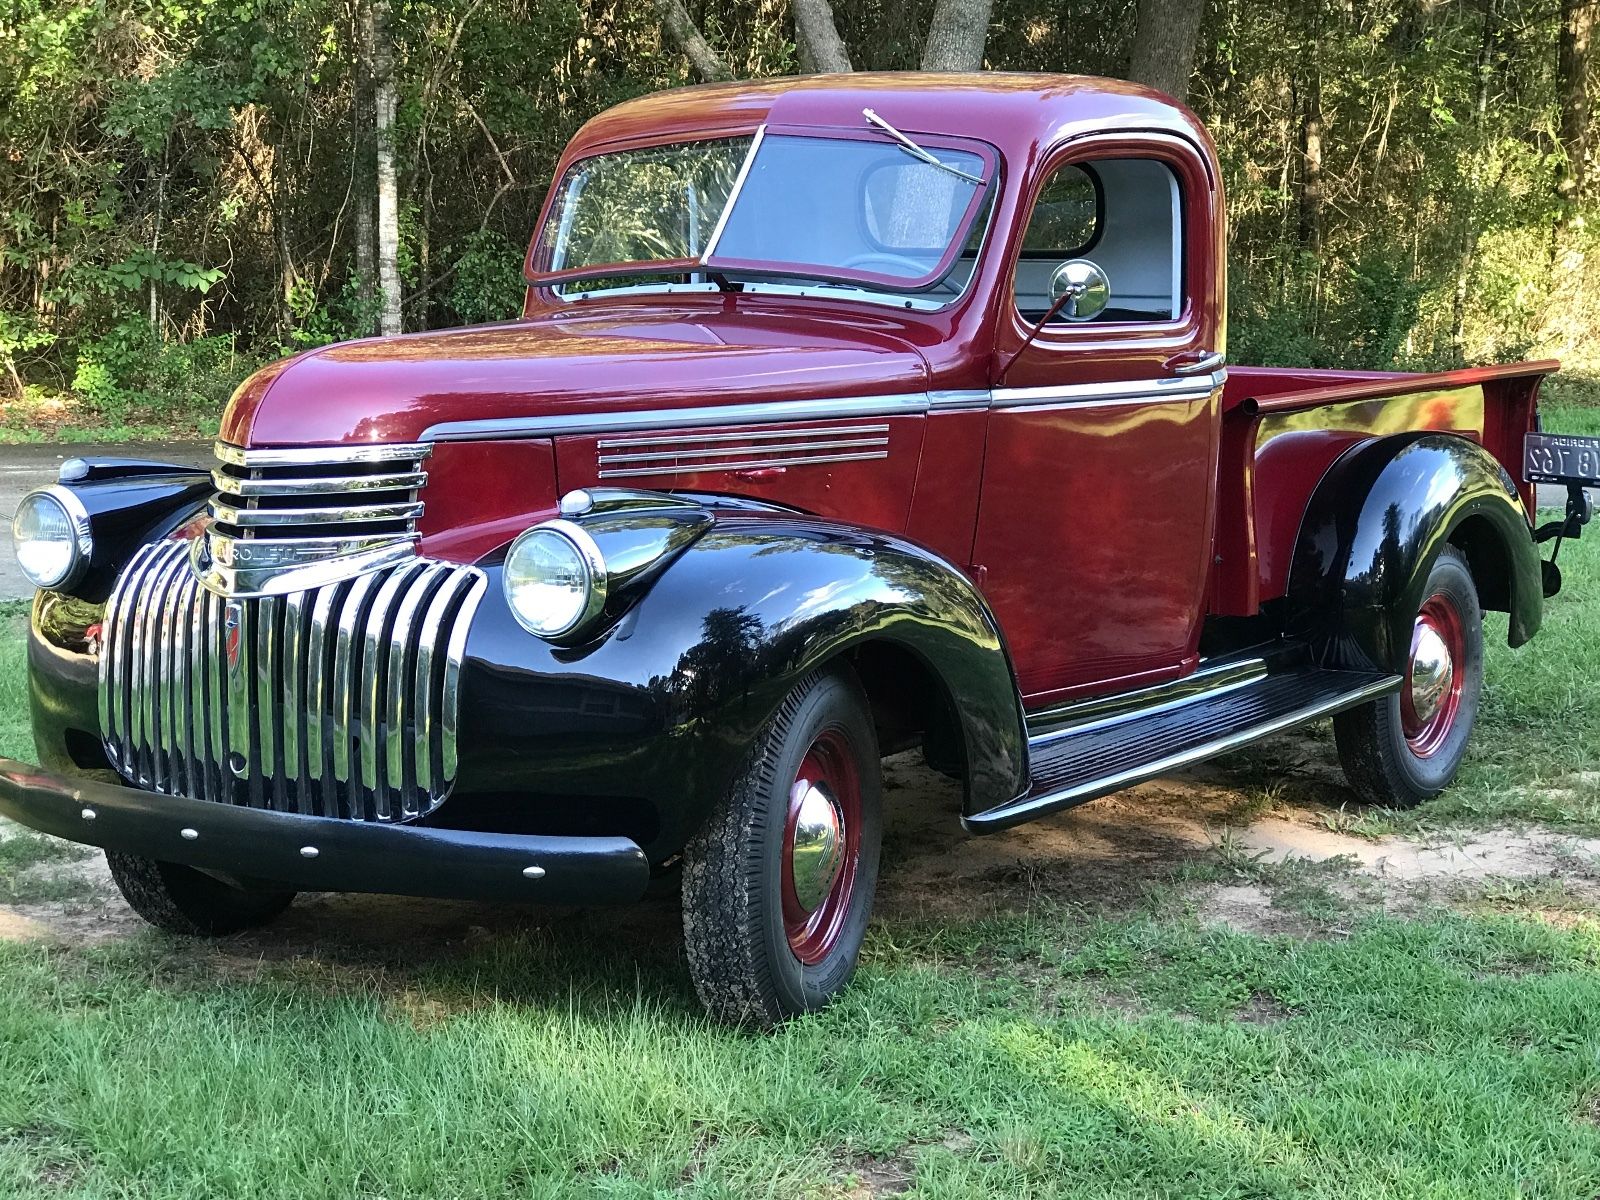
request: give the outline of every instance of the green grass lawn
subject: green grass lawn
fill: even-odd
[[[1306,936],[1255,936],[1202,924],[1180,871],[1131,898],[1074,904],[1038,897],[982,919],[879,921],[856,984],[835,1008],[766,1036],[708,1026],[690,994],[670,910],[577,914],[516,934],[420,948],[338,943],[289,947],[236,940],[208,948],[149,934],[99,947],[0,943],[0,1197],[276,1198],[687,1197],[1331,1197],[1593,1197],[1600,1193],[1600,921],[1530,888],[1491,905],[1428,909],[1405,919],[1360,906],[1306,922]],[[1587,831],[1600,823],[1600,536],[1563,552],[1568,591],[1548,606],[1545,632],[1523,651],[1492,648],[1483,723],[1460,787],[1412,814],[1363,814],[1376,827],[1541,820]],[[0,753],[27,753],[20,640],[0,637]],[[13,605],[0,621],[16,632],[24,615]]]

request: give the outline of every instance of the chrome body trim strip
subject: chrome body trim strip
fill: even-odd
[[[1194,399],[1209,394],[1225,382],[1225,370],[1206,375],[1043,387],[955,390],[802,400],[785,400],[659,410],[607,412],[451,421],[429,426],[421,435],[425,442],[527,438],[794,422],[835,421],[855,418],[915,416],[937,411],[999,409],[1036,405],[1089,406],[1142,400]]]
[[[1066,385],[1057,387],[1000,388],[994,390],[992,404],[995,409],[1040,406],[1063,407],[1092,407],[1152,400],[1192,400],[1205,397],[1222,385],[1226,372],[1219,372],[1203,376],[1178,376],[1141,380]]]
[[[734,454],[764,454],[777,455],[791,452],[842,449],[858,449],[888,445],[889,439],[885,436],[854,438],[846,438],[774,443],[749,446],[743,445],[598,455],[598,462],[602,464],[625,463],[651,463],[666,459],[703,459]]]
[[[225,598],[209,591],[188,571],[188,543],[175,540],[144,546],[115,581],[102,625],[99,678],[103,744],[115,769],[137,787],[172,796],[314,816],[391,822],[425,815],[441,804],[454,784],[461,675],[469,626],[488,579],[479,568],[430,560],[415,561],[312,591],[258,598]]]
[[[797,438],[807,439],[888,434],[890,427],[886,424],[877,423],[868,425],[801,426],[797,428],[773,429],[753,429],[736,432],[699,434],[690,434],[687,441],[697,444],[774,441]],[[643,437],[605,438],[596,442],[599,450],[625,449],[645,449],[658,446],[670,448],[682,445],[684,441],[674,436],[647,436]]]
[[[420,435],[428,442],[541,437],[574,434],[598,434],[708,427],[878,417],[916,416],[928,412],[929,402],[925,392],[810,400],[770,401],[638,411],[622,411],[454,421],[432,425]]]
[[[870,452],[816,455],[710,462],[697,462],[693,464],[601,470],[597,473],[601,479],[625,478],[697,473],[716,471],[757,469],[883,459],[889,457],[886,450]]]

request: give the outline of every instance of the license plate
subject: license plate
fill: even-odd
[[[1524,453],[1524,474],[1528,482],[1560,484],[1576,483],[1588,487],[1600,487],[1600,438],[1538,433],[1525,434]]]

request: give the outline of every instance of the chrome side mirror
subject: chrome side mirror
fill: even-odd
[[[1050,297],[1060,315],[1070,321],[1087,321],[1093,319],[1107,308],[1110,297],[1109,280],[1104,271],[1095,263],[1086,259],[1073,259],[1062,263],[1052,274],[1050,280]]]

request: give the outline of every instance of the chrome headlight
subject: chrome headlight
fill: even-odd
[[[608,583],[607,569],[599,547],[584,529],[566,520],[552,520],[530,528],[512,543],[503,567],[503,586],[508,605],[519,623],[533,634],[545,638],[559,638],[574,632],[598,615],[605,605]]]
[[[50,589],[68,586],[79,578],[87,565],[92,551],[92,540],[89,516],[81,501],[72,491],[58,485],[50,485],[28,493],[19,504],[12,524],[15,552],[22,572],[36,587]]]

